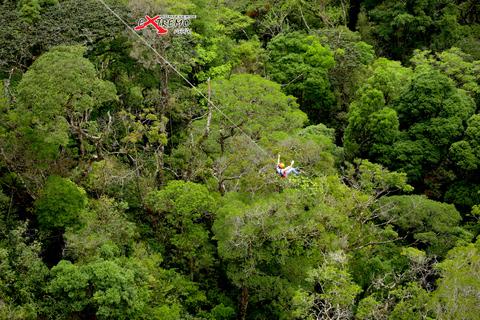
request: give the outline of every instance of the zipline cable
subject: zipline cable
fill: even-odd
[[[169,66],[182,78],[194,89],[204,98],[219,112],[229,121],[241,132],[256,146],[268,157],[269,157],[268,153],[264,150],[254,141],[226,115],[212,102],[199,90],[184,76],[170,63],[151,45],[131,27],[115,12],[102,0],[98,0],[130,30],[144,42],[157,56],[161,58],[161,60]]]

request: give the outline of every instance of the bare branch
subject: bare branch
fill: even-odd
[[[300,5],[298,5],[299,11],[300,9],[301,16],[305,24],[305,25],[310,32],[310,29],[304,17],[302,9]]]
[[[302,74],[299,75],[288,83],[286,84],[281,84],[282,87],[285,87],[289,85],[295,81],[302,76],[304,75]]]

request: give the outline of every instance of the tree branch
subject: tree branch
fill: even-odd
[[[33,200],[36,200],[37,198],[35,195],[29,188],[19,172],[17,171],[16,167],[12,164],[8,160],[4,151],[3,147],[0,146],[0,152],[5,162],[15,173],[17,177],[20,181],[22,185]]]
[[[281,87],[285,87],[289,85],[293,82],[297,80],[299,77],[303,76],[303,74],[301,74],[299,75],[288,83],[286,84],[282,84],[280,85]]]

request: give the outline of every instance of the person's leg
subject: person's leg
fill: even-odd
[[[295,170],[296,169],[292,167],[290,170],[286,171],[286,177],[288,177],[288,175],[292,172],[296,174],[297,175],[301,174],[299,173]]]

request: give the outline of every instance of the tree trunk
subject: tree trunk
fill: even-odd
[[[222,132],[219,129],[220,133],[220,137],[217,141],[220,143],[222,155],[226,153],[226,149],[225,140],[227,137],[224,137]]]
[[[157,187],[161,187],[163,184],[164,177],[163,173],[164,161],[164,147],[162,144],[158,149],[156,158],[157,162],[157,168],[158,168],[156,176]]]
[[[160,134],[164,134],[168,138],[168,134],[166,129],[167,123],[162,119],[165,119],[165,112],[167,105],[168,107],[169,99],[168,84],[169,66],[165,64],[162,67],[162,75],[160,93],[161,93],[160,104],[160,108],[159,113],[161,122],[163,125],[159,128]],[[164,162],[164,153],[165,145],[161,144],[158,150],[157,159],[157,163],[158,169],[156,179],[158,187],[162,187],[164,178],[163,172]]]
[[[190,257],[189,256],[190,268],[190,278],[193,283],[194,280],[194,263],[192,258]]]
[[[225,196],[225,192],[223,182],[224,180],[220,178],[220,179],[218,183],[219,191],[222,197]]]
[[[210,82],[210,78],[207,79],[208,89],[208,112],[206,125],[205,136],[204,140],[208,138],[210,131],[211,122],[212,110],[213,108],[211,102],[210,104],[211,98],[211,93]]]
[[[247,308],[249,300],[249,296],[248,287],[243,285],[240,290],[238,298],[238,319],[241,320],[245,320],[247,315]]]

